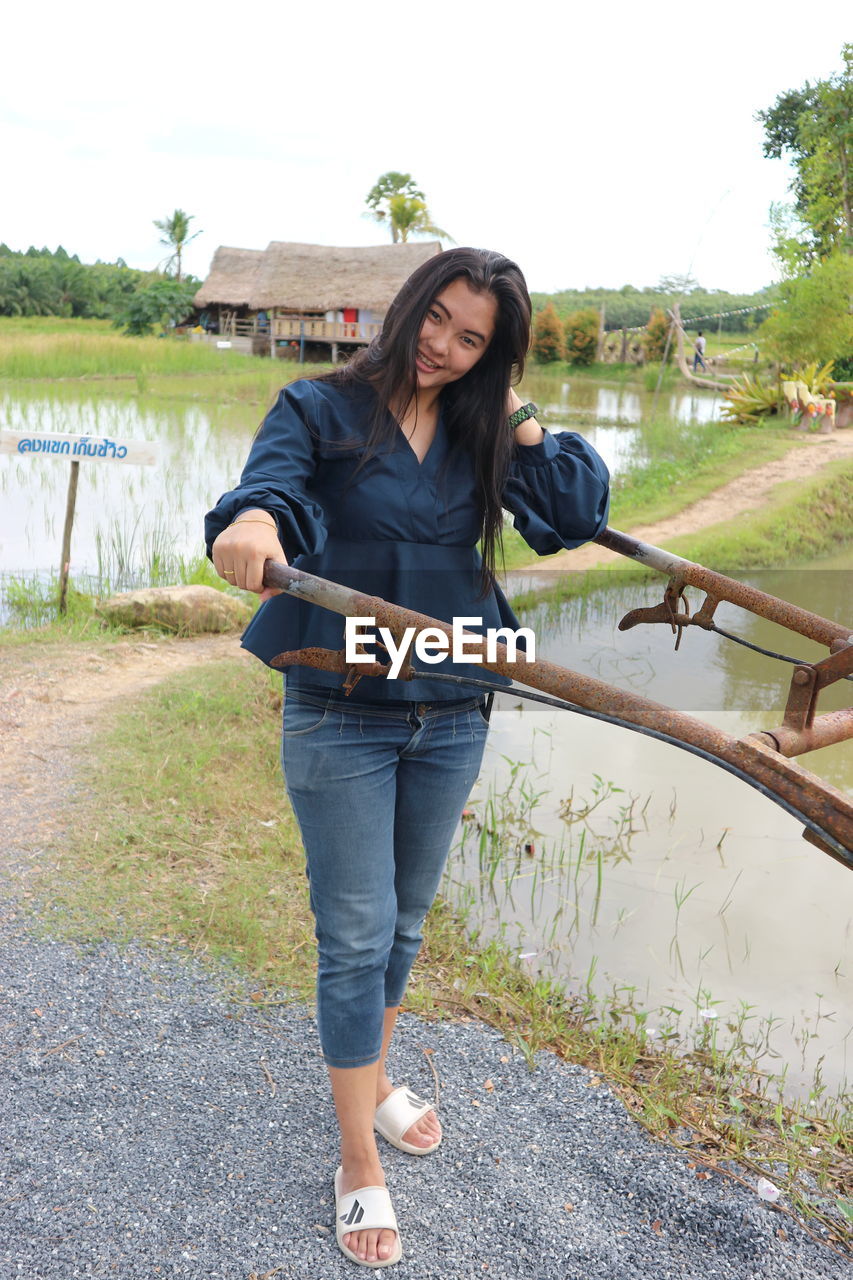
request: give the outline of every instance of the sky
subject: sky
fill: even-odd
[[[691,273],[706,288],[753,291],[775,280],[768,224],[770,202],[786,200],[789,166],[762,156],[762,127],[753,118],[782,92],[841,70],[841,46],[853,30],[848,3],[825,0],[810,10],[788,0],[768,6],[747,0],[691,5],[668,0],[575,4],[549,0],[407,3],[378,0],[198,5],[49,1],[3,14],[4,73],[0,87],[0,239],[14,249],[61,245],[85,261],[124,259],[131,267],[154,268],[166,253],[153,222],[180,208],[194,216],[184,267],[203,279],[219,244],[262,249],[272,239],[347,246],[386,243],[388,231],[365,216],[365,196],[380,174],[393,169],[410,173],[425,194],[433,220],[459,243],[500,250],[519,262],[532,290],[656,284],[663,275]]]

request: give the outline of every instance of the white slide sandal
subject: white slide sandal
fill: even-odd
[[[403,1140],[403,1134],[418,1120],[434,1108],[432,1104],[421,1099],[405,1086],[401,1086],[391,1092],[375,1111],[374,1128],[384,1139],[399,1150],[416,1155],[430,1154],[440,1145],[441,1138],[428,1146],[417,1146]]]
[[[343,1169],[338,1168],[335,1175],[335,1198],[336,1238],[339,1247],[346,1257],[357,1264],[374,1268],[392,1265],[400,1261],[403,1254],[397,1222],[387,1188],[378,1186],[365,1187],[342,1195],[339,1189]],[[396,1245],[389,1258],[370,1261],[361,1258],[344,1244],[343,1237],[353,1231],[390,1229],[396,1233]]]

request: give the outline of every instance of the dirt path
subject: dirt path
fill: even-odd
[[[75,750],[96,732],[105,712],[117,704],[126,702],[171,674],[201,663],[244,654],[236,634],[179,639],[95,641],[0,650],[0,811],[3,815],[4,849],[16,849],[23,854],[13,872],[19,877],[37,869],[37,854],[51,843],[69,819],[65,799],[81,781],[76,776]]]
[[[763,506],[775,486],[783,482],[814,475],[830,462],[842,458],[853,458],[853,430],[829,435],[804,437],[798,446],[781,458],[752,469],[675,515],[657,523],[623,530],[640,540],[656,546],[666,547],[671,540],[685,534],[693,533]],[[571,551],[561,551],[547,559],[529,564],[517,572],[558,568],[563,569],[586,570],[621,558],[592,543]]]

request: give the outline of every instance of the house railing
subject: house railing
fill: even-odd
[[[271,322],[273,336],[277,339],[296,341],[302,339],[306,341],[345,342],[366,344],[381,332],[381,325],[377,323],[329,321],[318,319],[294,317],[274,317]]]
[[[223,316],[220,321],[219,332],[221,337],[254,336],[266,332],[268,335],[268,329],[259,329],[256,317],[238,318],[231,316]]]
[[[316,341],[332,343],[340,342],[344,343],[367,344],[381,331],[381,324],[358,321],[351,322],[333,321],[317,318],[292,316],[288,317],[270,316],[260,324],[257,316],[237,317],[232,314],[224,313],[219,316],[219,336],[223,338],[242,337],[259,337],[284,341]]]

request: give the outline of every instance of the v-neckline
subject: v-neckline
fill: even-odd
[[[398,421],[397,428],[409,451],[413,457],[419,469],[423,468],[432,455],[436,445],[439,434],[442,428],[442,414],[440,406],[439,408],[432,438],[422,458],[418,455],[405,431]]]

